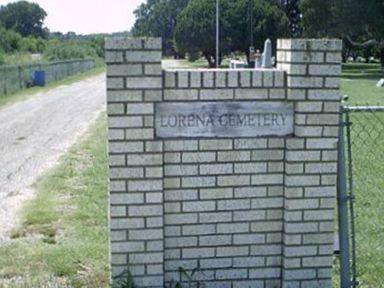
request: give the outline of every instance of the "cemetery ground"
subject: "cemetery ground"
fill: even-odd
[[[34,186],[37,192],[35,199],[26,204],[21,213],[21,225],[12,231],[13,240],[0,248],[0,287],[57,287],[108,287],[108,238],[107,217],[108,209],[106,139],[106,118],[103,112],[82,142],[73,147],[61,160],[58,166],[44,175]],[[382,245],[384,221],[384,204],[381,195],[373,195],[357,189],[357,232],[358,276],[362,287],[384,287],[384,246]],[[373,105],[384,104],[384,90],[375,86],[376,82],[382,75],[379,71],[379,65],[365,64],[350,64],[343,66],[342,93],[349,95],[348,105]],[[375,165],[365,165],[366,175],[384,175],[384,165],[379,165],[381,171],[373,171]],[[359,155],[354,161],[364,161],[364,155]],[[338,277],[336,272],[334,283],[338,288]],[[373,149],[384,149],[376,145]]]

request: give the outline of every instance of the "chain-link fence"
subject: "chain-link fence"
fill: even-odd
[[[350,272],[348,276],[351,281],[349,286],[343,287],[355,287],[358,279],[359,287],[384,287],[384,106],[349,107],[343,107],[344,138],[345,164],[345,182],[347,190],[346,197],[349,208],[349,234]]]
[[[95,61],[91,59],[76,59],[74,60],[61,61],[42,64],[7,65],[0,66],[0,96],[6,94],[12,93],[16,91],[33,85],[33,76],[35,71],[45,71],[45,82],[49,83],[53,81],[62,79],[69,76],[87,71],[95,67]]]

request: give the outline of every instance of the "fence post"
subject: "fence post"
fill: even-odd
[[[346,179],[345,161],[344,140],[344,132],[343,109],[340,114],[339,144],[338,151],[338,209],[339,243],[340,241],[340,282],[341,288],[349,288],[351,284],[350,271],[350,260],[349,237],[349,232],[348,209],[348,201]]]

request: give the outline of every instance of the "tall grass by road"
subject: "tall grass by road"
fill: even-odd
[[[25,206],[21,218],[21,225],[12,232],[13,239],[10,243],[0,247],[0,287],[107,287],[109,282],[108,267],[108,239],[107,222],[108,200],[106,170],[107,166],[106,147],[106,116],[102,115],[90,132],[86,140],[72,148],[61,160],[61,164],[40,179],[34,187],[37,192],[36,198]]]

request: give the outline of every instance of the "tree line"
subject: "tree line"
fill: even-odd
[[[234,0],[219,0],[220,6],[220,61],[227,55],[233,52],[242,52],[249,56],[249,48],[252,44],[257,49],[262,50],[265,39],[270,38],[274,44],[277,38],[285,37],[326,38],[339,38],[344,40],[343,60],[351,56],[363,55],[367,60],[371,55],[380,59],[384,69],[384,0]],[[135,10],[136,22],[131,32],[135,36],[145,36],[162,37],[164,53],[178,58],[187,55],[193,59],[201,55],[207,60],[210,66],[215,66],[215,27],[216,0],[148,0]]]
[[[65,34],[58,32],[50,32],[48,28],[44,26],[44,21],[47,16],[46,11],[37,4],[25,1],[18,1],[0,7],[0,64],[6,63],[6,56],[13,55],[37,53],[43,55],[43,59],[47,61],[53,61],[79,58],[77,59],[91,58],[98,59],[104,57],[104,35],[78,35],[74,32],[70,32]],[[20,57],[20,61],[24,61],[24,57]]]

